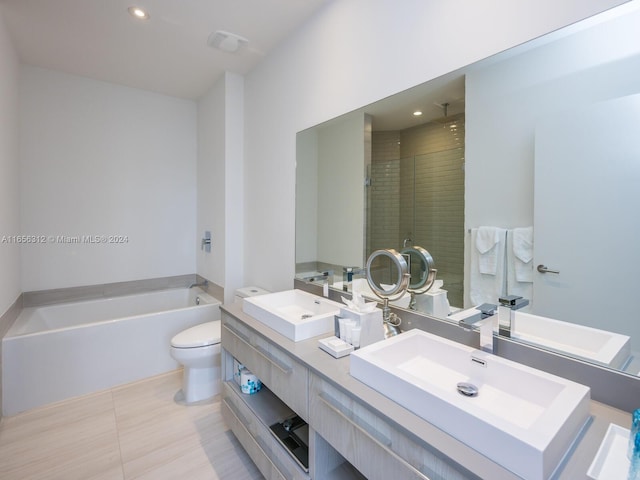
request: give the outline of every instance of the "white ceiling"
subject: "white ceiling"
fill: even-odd
[[[195,99],[204,94],[225,71],[246,74],[286,37],[298,29],[319,9],[332,0],[0,0],[0,5],[7,28],[22,63],[32,65],[183,98]],[[246,49],[233,55],[207,46],[207,37],[219,29],[247,38],[249,43]],[[148,21],[135,20],[126,10],[132,5],[143,7],[151,14]]]

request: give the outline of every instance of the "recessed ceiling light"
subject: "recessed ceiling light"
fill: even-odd
[[[150,17],[149,13],[147,11],[140,7],[134,6],[129,6],[128,11],[133,17],[138,19],[145,20],[149,19]]]
[[[417,110],[413,112],[413,115],[416,116],[420,116],[422,115],[422,111],[418,110]]]

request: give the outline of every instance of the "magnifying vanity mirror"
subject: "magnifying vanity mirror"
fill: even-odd
[[[419,246],[413,247],[406,247],[402,249],[401,253],[405,258],[409,266],[409,283],[407,287],[407,291],[410,295],[409,309],[414,310],[418,309],[416,295],[422,295],[432,288],[436,279],[437,271],[434,267],[434,262],[432,257],[427,250]],[[433,313],[433,308],[428,311]]]
[[[634,221],[640,201],[640,146],[635,129],[640,122],[640,43],[634,40],[640,30],[640,8],[632,2],[446,75],[298,133],[296,175],[296,270],[298,279],[311,272],[342,272],[344,266],[362,266],[373,252],[391,249],[407,254],[412,268],[408,288],[419,299],[439,292],[445,298],[438,313],[424,313],[447,321],[451,313],[475,307],[470,295],[483,275],[506,285],[502,294],[516,294],[531,300],[525,313],[555,337],[546,342],[534,341],[535,333],[512,336],[514,342],[523,342],[635,376],[640,373],[640,325],[630,303],[640,289],[640,249],[640,223]],[[520,272],[507,269],[509,252],[515,252],[511,236],[496,237],[496,273],[476,273],[475,231],[485,225],[507,232],[531,227],[531,253],[520,258]],[[629,350],[624,359],[608,362],[580,352],[588,338],[606,337],[609,332]],[[401,282],[383,276],[375,277],[370,290],[391,293]],[[405,295],[392,302],[395,306],[425,312],[418,300],[411,306]],[[392,260],[381,253],[375,260],[374,271],[387,271]],[[562,346],[558,338],[584,343]],[[596,273],[593,266],[594,251],[600,256]],[[428,251],[428,258],[413,245],[420,244]],[[418,108],[424,113],[419,119],[411,114]],[[437,263],[437,279],[429,273]],[[485,301],[497,304],[499,295]],[[343,278],[336,276],[334,286]]]
[[[379,250],[372,253],[367,260],[366,269],[366,275],[367,281],[371,289],[379,298],[383,299],[394,300],[404,295],[409,285],[409,280],[410,276],[407,262],[404,256],[393,249]]]
[[[400,333],[400,329],[401,319],[390,311],[389,302],[400,298],[405,295],[408,287],[411,276],[409,272],[408,262],[404,256],[393,249],[381,249],[373,252],[367,260],[365,271],[368,284],[370,288],[379,298],[383,300],[383,320],[385,328],[385,336],[389,337]]]

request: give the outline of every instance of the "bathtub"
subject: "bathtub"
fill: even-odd
[[[3,340],[2,348],[3,414],[9,415],[76,396],[90,393],[177,369],[179,365],[169,354],[171,338],[180,331],[204,322],[220,319],[220,302],[198,288],[185,288],[23,309]]]

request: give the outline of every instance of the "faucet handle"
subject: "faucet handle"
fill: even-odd
[[[500,297],[499,299],[499,303],[504,306],[512,306],[516,305],[518,300],[523,298],[524,297],[513,295],[507,295],[509,296]]]
[[[513,295],[507,295],[509,296],[500,297],[499,300],[500,305],[508,307],[512,309],[519,309],[529,304],[529,300],[525,299],[521,296]]]

